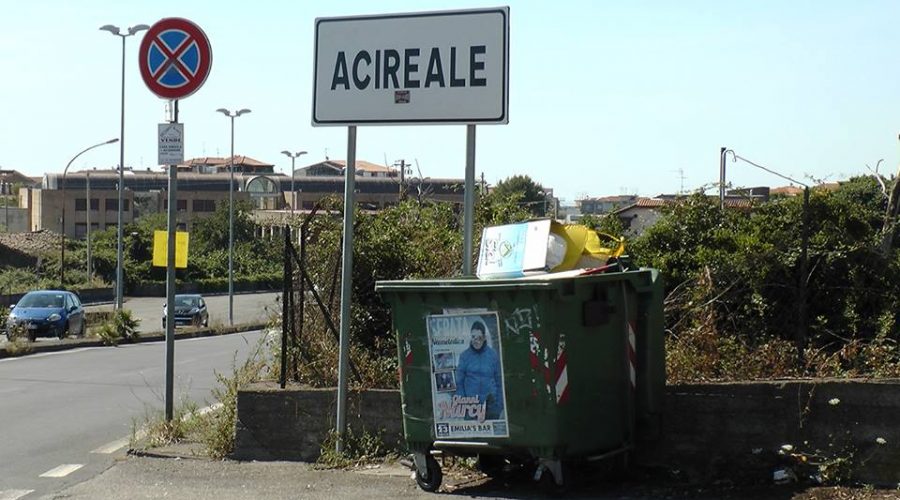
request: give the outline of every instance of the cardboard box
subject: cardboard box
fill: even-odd
[[[548,245],[552,224],[559,224],[547,219],[507,225],[487,227],[483,230],[476,274],[480,279],[492,279],[513,278],[550,272],[547,263]]]
[[[582,225],[573,224],[563,225],[549,219],[543,219],[508,225],[488,227],[483,230],[476,274],[480,279],[496,279],[515,278],[540,274],[573,270],[597,268],[607,263],[609,257],[619,257],[624,251],[624,239],[601,233]],[[605,238],[605,242],[601,240],[601,235]]]

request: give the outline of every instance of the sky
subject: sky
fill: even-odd
[[[893,1],[569,1],[510,1],[502,4],[471,1],[368,1],[90,0],[0,0],[0,166],[34,176],[61,171],[74,155],[88,146],[120,136],[121,40],[97,28],[103,25],[151,25],[165,17],[183,17],[199,25],[210,39],[213,55],[211,72],[202,88],[179,103],[179,120],[185,126],[185,158],[230,155],[230,120],[214,110],[248,108],[253,112],[235,119],[235,153],[276,165],[276,171],[290,173],[290,159],[279,152],[305,150],[296,167],[347,156],[347,127],[312,127],[314,19],[325,17],[510,6],[509,124],[477,126],[476,172],[490,184],[525,173],[570,205],[582,197],[634,194],[643,196],[717,189],[720,146],[729,148],[743,158],[802,182],[831,182],[869,173],[882,158],[881,173],[894,174],[900,157],[900,57],[899,2]],[[405,160],[425,177],[462,179],[465,175],[466,133],[465,125],[419,125],[415,126],[359,126],[357,132],[357,159],[382,164]],[[166,121],[166,102],[148,91],[137,66],[141,32],[126,41],[124,162],[127,168],[157,170],[157,124]],[[787,185],[785,180],[729,156],[726,181],[734,187]],[[116,167],[120,146],[108,145],[81,155],[69,170]]]

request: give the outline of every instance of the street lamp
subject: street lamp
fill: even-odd
[[[281,153],[290,157],[292,161],[291,180],[291,199],[290,208],[291,216],[295,215],[294,214],[294,201],[295,194],[294,185],[295,159],[301,155],[307,154],[306,150],[293,153],[287,150],[283,150]]]
[[[81,151],[72,158],[65,167],[62,178],[62,185],[61,189],[62,197],[61,226],[60,230],[61,236],[60,280],[60,289],[64,289],[64,279],[65,263],[64,259],[65,253],[65,212],[67,199],[66,198],[66,177],[68,169],[76,159],[84,153],[92,149],[105,145],[119,142],[119,138],[115,138],[91,146]],[[88,198],[87,202],[89,211],[90,208],[90,201]]]
[[[99,28],[121,38],[122,42],[121,75],[120,134],[120,153],[118,187],[117,224],[117,257],[116,280],[116,301],[115,306],[116,310],[121,310],[123,306],[123,230],[124,223],[123,218],[124,192],[124,128],[125,106],[125,39],[129,36],[135,35],[137,32],[149,29],[147,24],[138,24],[128,28],[127,33],[121,33],[120,28],[112,25],[105,25]]]
[[[231,154],[229,162],[230,179],[229,182],[229,227],[228,270],[229,275],[228,279],[229,289],[229,325],[233,325],[233,228],[234,206],[233,198],[234,182],[234,119],[244,114],[252,112],[246,108],[233,112],[223,108],[215,110],[230,118],[231,126]]]

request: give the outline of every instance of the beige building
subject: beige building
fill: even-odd
[[[193,159],[178,167],[177,209],[179,227],[190,231],[192,220],[212,214],[218,205],[228,202],[230,184],[236,201],[247,200],[254,206],[256,219],[270,230],[289,222],[291,210],[301,213],[312,209],[318,201],[329,196],[343,197],[345,162],[331,159],[296,170],[295,177],[273,172],[274,166],[245,156],[235,156],[233,162],[228,158],[203,158]],[[45,175],[39,187],[20,189],[19,208],[26,211],[30,231],[47,230],[58,232],[63,229],[67,237],[84,238],[87,232],[89,219],[92,232],[116,226],[118,215],[118,171],[110,169],[70,172],[65,175],[52,173]],[[462,206],[464,181],[460,179],[405,178],[392,169],[360,160],[357,164],[356,201],[363,210],[377,210],[396,203],[404,197],[434,200]],[[146,214],[167,212],[168,174],[161,171],[128,171],[124,175],[123,221],[127,224]],[[60,227],[65,211],[65,228]],[[233,182],[229,168],[234,167]]]
[[[111,170],[95,170],[68,173],[64,182],[61,174],[47,174],[40,188],[20,190],[20,207],[29,210],[32,231],[46,229],[56,232],[60,231],[65,204],[65,233],[67,237],[85,238],[89,218],[92,231],[100,231],[118,225],[118,172]],[[214,212],[217,205],[228,202],[229,174],[207,174],[181,173],[178,177],[177,203],[176,207],[179,228],[190,230],[190,224],[197,217],[208,216]],[[168,176],[164,172],[128,172],[124,173],[123,222],[127,224],[146,214],[166,212],[168,208]],[[249,193],[240,189],[242,175],[235,175],[234,200],[250,200]]]

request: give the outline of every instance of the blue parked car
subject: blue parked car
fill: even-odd
[[[9,339],[11,328],[18,326],[24,328],[29,340],[34,341],[37,336],[54,336],[61,339],[70,334],[74,335],[83,336],[85,331],[84,310],[79,297],[74,293],[66,291],[48,290],[46,291],[33,291],[26,294],[12,307],[6,323],[6,332]]]

